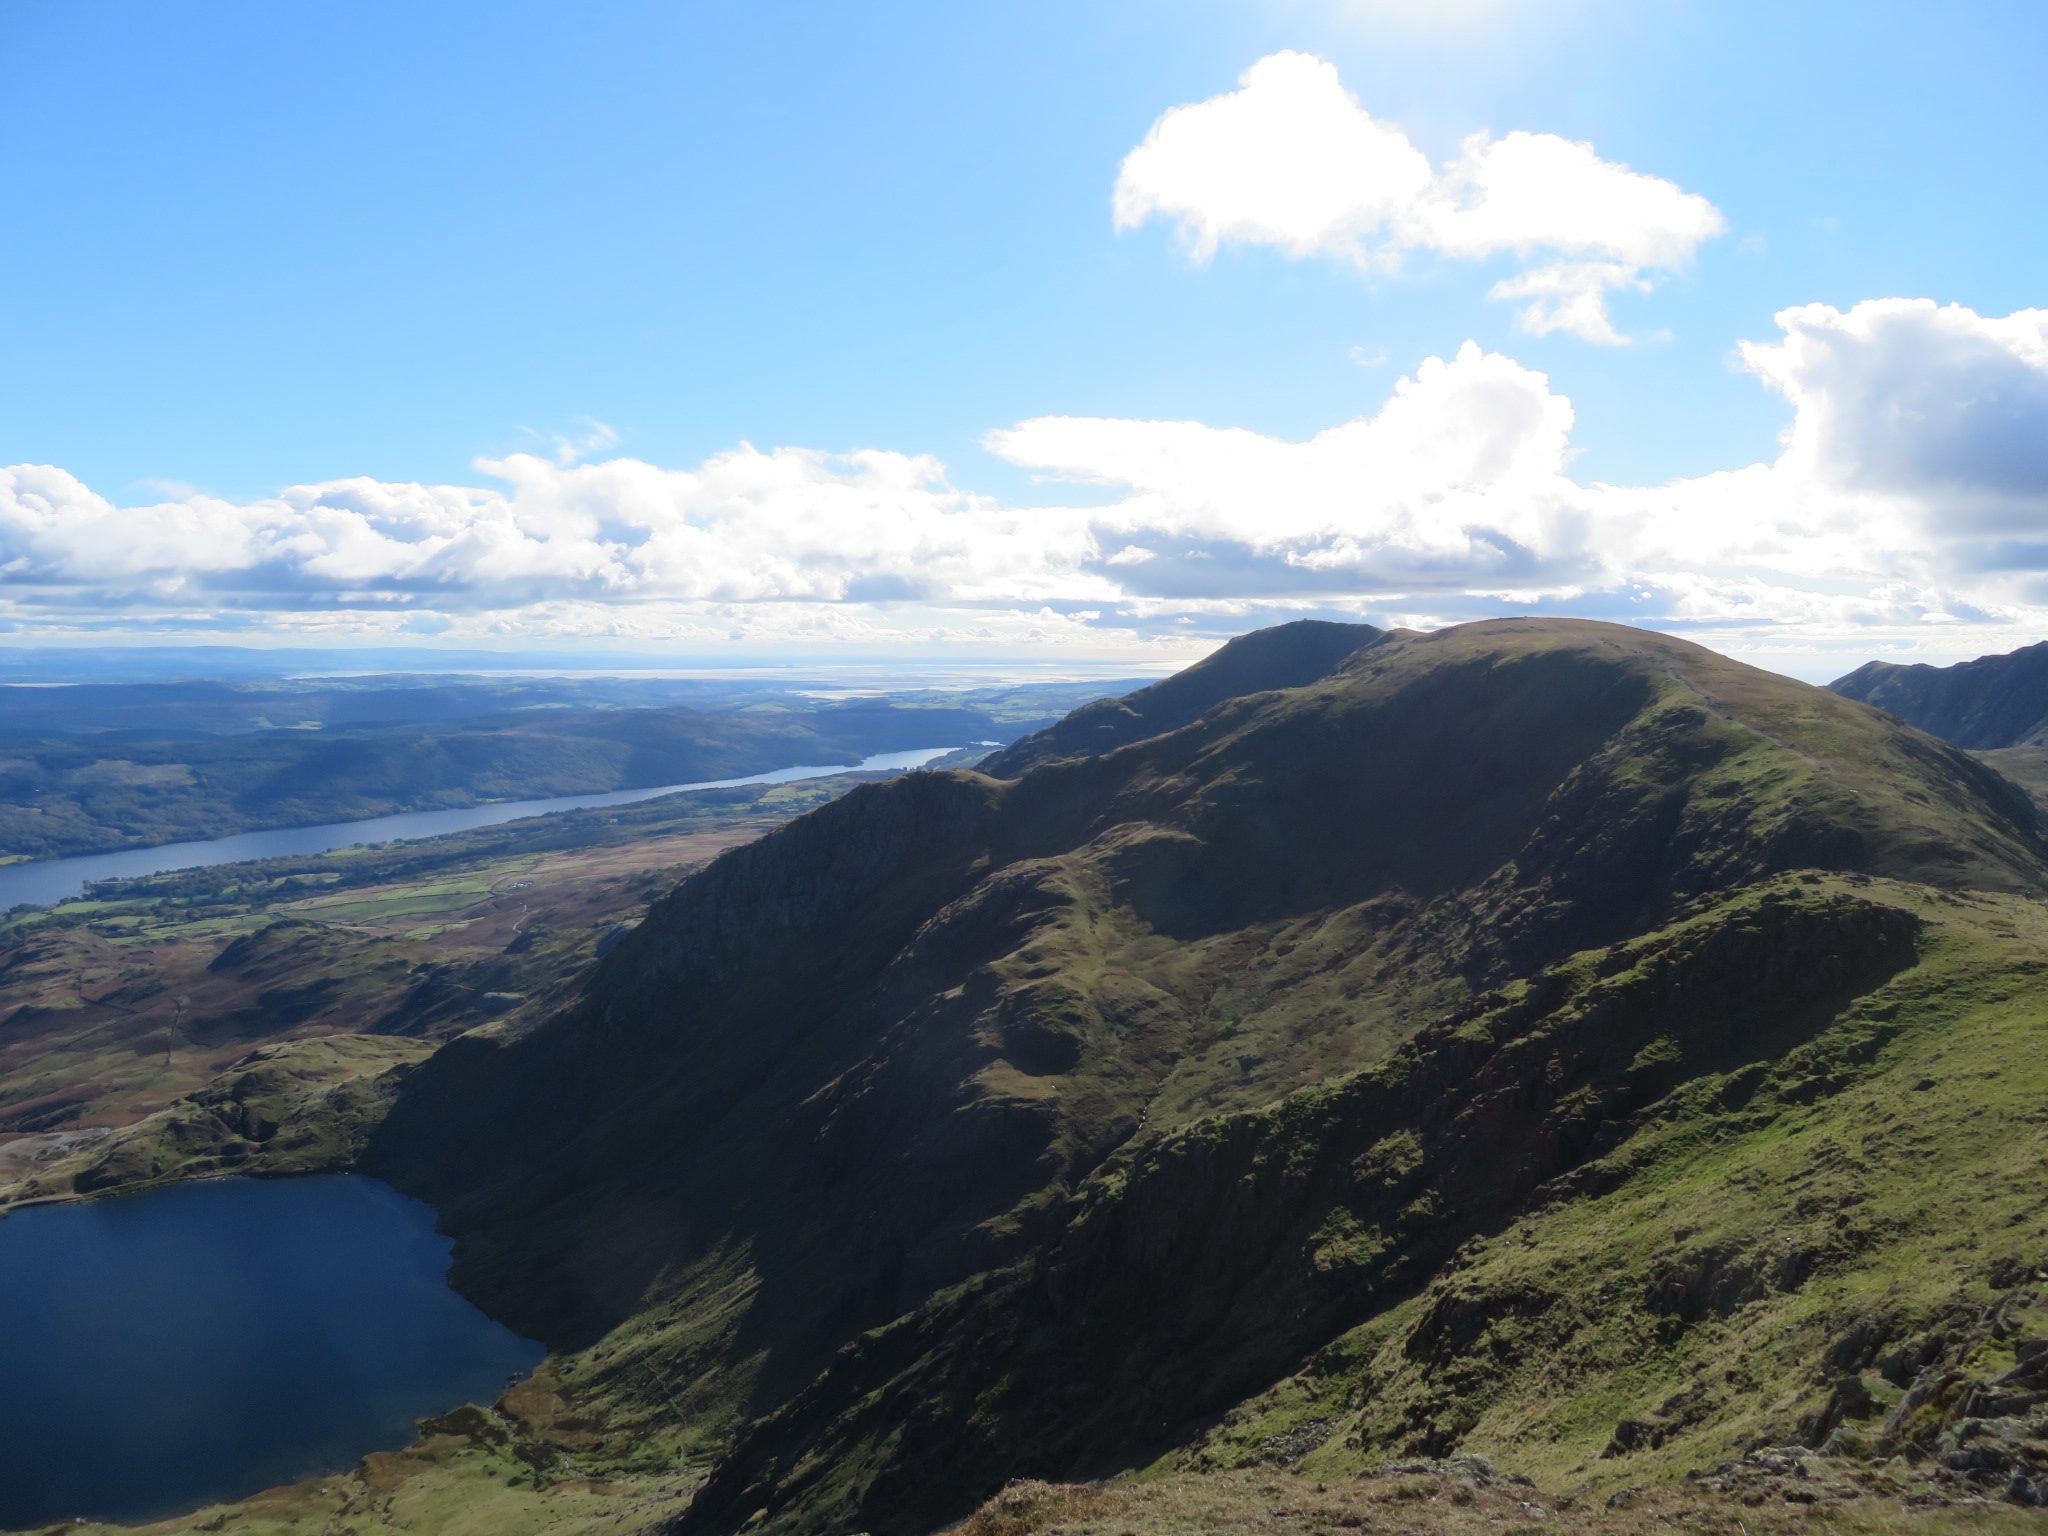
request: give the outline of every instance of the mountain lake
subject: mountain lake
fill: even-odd
[[[487,1403],[540,1362],[544,1350],[494,1322],[445,1285],[451,1242],[435,1234],[433,1210],[367,1177],[328,1176],[289,1180],[213,1179],[105,1200],[30,1208],[0,1218],[0,1355],[0,1528],[37,1527],[74,1517],[126,1521],[152,1520],[351,1466],[366,1452],[401,1448],[415,1437],[414,1421],[470,1402]]]

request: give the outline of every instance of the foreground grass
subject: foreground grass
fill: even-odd
[[[1276,1466],[1080,1484],[1014,1482],[951,1530],[949,1536],[1402,1536],[1629,1536],[1683,1532],[1706,1536],[2035,1536],[2048,1527],[2048,1513],[1985,1500],[1934,1483],[1905,1463],[1874,1468],[1833,1459],[1766,1453],[1736,1465],[1717,1487],[1632,1488],[1606,1495],[1542,1487],[1473,1458],[1405,1464],[1334,1481]],[[186,1536],[229,1531],[249,1536],[630,1536],[666,1531],[695,1488],[693,1476],[564,1477],[560,1460],[541,1468],[516,1416],[469,1407],[425,1424],[422,1439],[404,1452],[372,1455],[355,1472],[296,1485],[143,1527],[61,1523],[36,1536]]]
[[[542,1387],[524,1386],[486,1410],[470,1404],[420,1424],[420,1438],[402,1451],[372,1453],[351,1471],[268,1490],[231,1504],[208,1506],[185,1515],[141,1526],[71,1521],[37,1529],[35,1536],[195,1536],[199,1533],[232,1532],[239,1536],[595,1536],[626,1536],[659,1530],[677,1514],[698,1480],[693,1472],[590,1476],[565,1446],[589,1442],[589,1435],[557,1422],[561,1403]]]
[[[1471,1449],[1561,1486],[1664,1483],[1761,1445],[1821,1441],[1839,1424],[1846,1443],[1911,1442],[1928,1455],[1948,1449],[1965,1382],[1995,1378],[2048,1331],[2048,1152],[2040,1107],[2048,1098],[2048,1017],[2040,988],[2048,911],[2024,898],[1946,894],[1880,881],[1838,889],[1914,912],[1922,921],[1917,962],[1779,1055],[1697,1077],[1636,1111],[1617,1147],[1556,1185],[1503,1230],[1476,1238],[1424,1288],[1331,1342],[1299,1373],[1227,1414],[1197,1450],[1197,1470],[1243,1467],[1283,1450],[1328,1479],[1430,1450]],[[1920,1369],[1953,1381],[1918,1414],[1889,1421]],[[1895,1353],[1940,1338],[1917,1367],[1884,1363]],[[1828,1408],[1851,1377],[1869,1388],[1848,1410]]]
[[[1464,1471],[1387,1472],[1331,1482],[1275,1468],[1167,1477],[1158,1481],[1096,1485],[1015,1483],[984,1505],[959,1530],[959,1536],[1198,1536],[1227,1532],[1250,1536],[1331,1536],[1351,1532],[1406,1536],[1536,1536],[1638,1536],[1646,1532],[1687,1531],[1709,1536],[1760,1536],[1823,1531],[1840,1535],[2031,1536],[2048,1527],[2048,1513],[1989,1503],[1910,1503],[1893,1490],[1826,1474],[1841,1470],[1816,1461],[1806,1477],[1760,1475],[1757,1486],[1734,1493],[1659,1488],[1597,1498]],[[1439,1467],[1473,1466],[1461,1459]]]

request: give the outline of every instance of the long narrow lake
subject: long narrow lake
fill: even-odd
[[[38,1527],[76,1516],[125,1522],[156,1519],[349,1467],[370,1450],[396,1450],[414,1439],[414,1421],[472,1401],[487,1404],[542,1359],[542,1347],[509,1333],[446,1286],[450,1241],[435,1234],[433,1211],[371,1179],[340,1176],[278,1181],[221,1179],[89,1203],[26,1209],[0,1220],[0,1355],[7,1377],[0,1399],[0,1528]]]
[[[359,844],[442,835],[560,811],[626,804],[685,791],[783,783],[853,771],[892,771],[914,769],[955,748],[938,747],[874,755],[854,765],[804,765],[733,779],[397,814],[358,821],[255,831],[222,838],[0,867],[0,912],[22,903],[51,904],[80,895],[89,882],[154,874],[173,870],[281,856],[315,854]]]

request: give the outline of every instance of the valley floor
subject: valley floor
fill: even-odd
[[[612,926],[636,920],[649,900],[708,859],[847,789],[860,775],[761,788],[685,795],[629,807],[541,818],[443,838],[187,871],[113,883],[53,908],[19,911],[0,924],[0,1206],[69,1196],[79,1172],[104,1163],[117,1144],[177,1115],[176,1107],[233,1069],[281,1063],[294,1097],[420,1060],[443,1040],[583,965]],[[187,1140],[177,1156],[142,1179],[86,1184],[80,1194],[231,1169],[219,1135]]]

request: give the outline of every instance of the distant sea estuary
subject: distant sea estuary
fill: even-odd
[[[73,1517],[134,1522],[162,1518],[304,1478],[346,1470],[369,1451],[398,1449],[415,1438],[414,1421],[470,1402],[487,1403],[539,1363],[544,1350],[492,1321],[445,1285],[451,1243],[435,1234],[432,1210],[366,1177],[334,1176],[291,1180],[218,1179],[94,1202],[23,1209],[0,1221],[0,1355],[8,1378],[0,1399],[0,1528],[40,1527]]]
[[[90,882],[273,857],[317,854],[359,844],[438,836],[555,812],[627,804],[685,791],[784,783],[854,771],[900,771],[914,769],[955,749],[942,747],[878,754],[853,765],[803,765],[740,778],[399,814],[350,822],[255,831],[222,838],[0,867],[0,912],[23,903],[54,904],[80,895]]]

